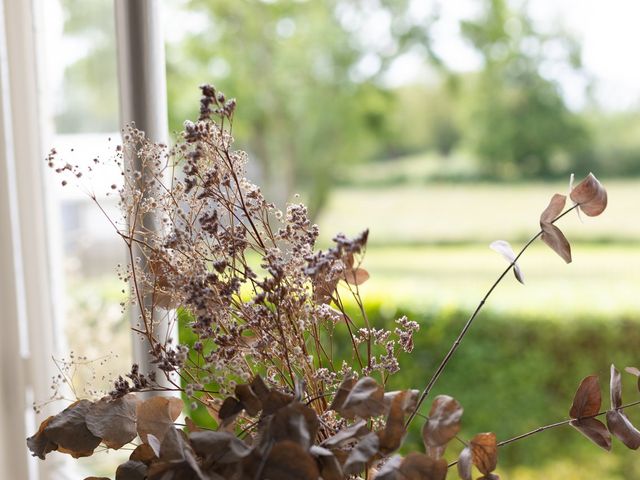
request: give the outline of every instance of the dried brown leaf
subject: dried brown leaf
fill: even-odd
[[[331,410],[337,411],[341,408],[350,392],[358,380],[354,377],[345,377],[341,383],[337,391],[329,408]]]
[[[458,459],[457,468],[459,476],[463,480],[472,480],[472,453],[470,447],[465,447],[461,452]]]
[[[353,424],[340,430],[334,435],[323,441],[321,445],[329,449],[340,447],[346,444],[360,439],[370,433],[366,420],[361,420]]]
[[[140,461],[148,465],[157,458],[157,457],[150,445],[144,443],[137,446],[130,455],[129,460]]]
[[[550,223],[558,217],[562,212],[565,206],[566,202],[566,196],[559,194],[554,194],[549,204],[546,208],[542,213],[540,217],[540,223]]]
[[[251,451],[250,447],[232,433],[220,431],[204,431],[194,432],[189,435],[190,442],[194,450],[204,461],[203,468],[208,468],[215,464],[230,464],[235,463],[249,456]]]
[[[262,404],[261,402],[253,391],[250,385],[240,384],[235,387],[235,396],[242,404],[247,413],[251,416],[254,416],[258,414],[262,408]]]
[[[383,455],[387,455],[396,450],[401,446],[404,437],[406,433],[404,422],[405,414],[416,406],[419,392],[415,390],[404,390],[406,391],[395,392],[392,398],[385,427],[380,434],[380,451]]]
[[[595,418],[582,418],[582,419],[570,421],[570,425],[572,426],[597,445],[606,450],[611,451],[611,437],[605,425]]]
[[[410,453],[405,458],[400,467],[400,471],[407,480],[443,480],[446,478],[448,467],[446,460],[442,459],[433,459],[424,454],[414,453]]]
[[[516,262],[516,256],[511,246],[507,241],[501,240],[496,240],[490,244],[490,248],[500,254],[511,264],[513,264],[513,268],[514,274],[517,280],[522,284],[524,284],[524,277],[522,272],[520,268]]]
[[[439,395],[434,400],[429,414],[429,418],[422,430],[422,435],[425,446],[433,452],[435,457],[441,455],[441,451],[440,447],[445,447],[449,441],[455,437],[460,430],[461,418],[464,410],[458,401],[452,397],[445,395]]]
[[[276,442],[289,441],[299,444],[306,450],[313,444],[319,428],[319,421],[315,412],[312,408],[298,402],[293,402],[287,406],[278,410],[274,415],[271,421],[269,432],[272,440]]]
[[[613,363],[610,368],[610,400],[612,409],[616,409],[622,406],[622,391],[621,376],[620,372],[616,369]]]
[[[135,394],[129,394],[114,400],[109,397],[105,397],[92,405],[86,417],[86,425],[93,435],[101,438],[103,443],[108,447],[114,449],[118,449],[130,442],[137,436],[136,421],[136,410],[137,404],[141,401]]]
[[[355,285],[360,285],[366,282],[370,277],[369,273],[365,269],[361,268],[357,268],[353,269],[349,269],[344,272],[344,279],[348,284]]]
[[[44,431],[49,423],[55,416],[50,416],[41,423],[37,432],[32,436],[27,439],[27,445],[33,456],[36,456],[43,460],[44,460],[47,453],[57,450],[58,446],[47,437]]]
[[[147,443],[147,434],[151,433],[162,442],[167,431],[173,427],[173,422],[177,419],[181,412],[183,407],[183,403],[181,399],[173,397],[164,397],[157,396],[148,399],[137,404],[136,414],[137,418],[137,431],[143,442]]]
[[[311,455],[315,458],[319,466],[321,476],[323,480],[343,480],[344,476],[341,465],[335,455],[328,449],[314,445],[310,450]]]
[[[147,480],[148,466],[144,463],[140,461],[130,460],[122,464],[117,467],[115,478],[117,480]]]
[[[398,470],[401,464],[404,459],[401,455],[394,455],[389,459],[388,459],[375,475],[374,480],[398,480],[400,479]]]
[[[260,478],[275,480],[318,480],[320,473],[315,460],[306,450],[296,443],[288,441],[284,441],[274,445],[267,458],[264,469]]]
[[[640,433],[622,411],[616,410],[609,410],[606,415],[606,419],[608,430],[626,446],[630,449],[637,450],[640,446]]]
[[[232,423],[239,414],[244,408],[242,403],[237,399],[233,397],[227,397],[223,402],[220,408],[218,413],[218,417],[221,423],[221,427],[223,428]]]
[[[578,204],[580,209],[588,216],[595,216],[599,215],[606,209],[607,203],[607,195],[606,191],[602,185],[591,172],[587,177],[571,190],[570,196],[573,201]]]
[[[489,475],[496,468],[498,459],[497,446],[495,433],[488,433],[482,433],[475,435],[469,444],[471,451],[473,464],[485,475]]]
[[[93,404],[88,400],[81,400],[72,404],[60,413],[50,419],[43,433],[50,441],[58,446],[57,450],[63,453],[67,453],[76,458],[88,456],[92,455],[93,451],[100,444],[101,439],[91,433],[87,427],[86,421],[86,417]]]
[[[294,396],[292,395],[277,391],[278,390],[271,390],[265,399],[261,399],[262,406],[263,410],[263,415],[270,415],[285,407],[290,404],[293,400]]]
[[[569,413],[570,417],[576,419],[584,417],[589,417],[595,415],[599,412],[601,405],[601,392],[597,375],[591,375],[583,379],[577,390]]]
[[[364,470],[369,462],[377,455],[379,448],[379,437],[374,431],[361,439],[355,447],[351,451],[343,466],[344,473],[348,475],[354,475]]]
[[[540,224],[542,231],[541,240],[547,245],[563,259],[567,263],[571,263],[572,259],[571,252],[571,248],[569,243],[562,231],[556,226],[550,223],[541,223]]]
[[[350,419],[357,417],[364,418],[368,418],[382,414],[385,410],[384,397],[384,389],[372,377],[363,377],[357,381],[348,394],[344,402],[340,407],[335,409],[344,417]]]

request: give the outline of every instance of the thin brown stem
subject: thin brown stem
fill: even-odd
[[[524,433],[503,441],[497,443],[497,447],[501,447],[529,437],[542,432],[552,429],[570,424],[572,421],[593,418],[606,414],[609,410],[599,411],[597,414],[589,416],[582,417],[578,419],[567,419],[543,426],[537,428],[528,432]],[[640,400],[638,400],[621,406],[614,410],[620,410],[632,407],[640,404]],[[448,466],[450,467],[455,466],[459,461],[453,461]]]
[[[418,411],[459,346],[464,337],[489,297],[507,274],[513,268],[517,261],[533,242],[543,234],[541,230],[531,238],[521,249],[514,259],[508,266],[499,276],[486,293],[474,311],[468,319],[454,342],[434,373],[421,394],[415,407],[408,419],[405,425],[406,429],[415,417]],[[550,223],[554,223],[580,205],[576,204],[564,212]]]

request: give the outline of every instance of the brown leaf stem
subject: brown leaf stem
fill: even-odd
[[[542,426],[530,431],[497,443],[497,447],[501,447],[529,437],[541,432],[569,424],[576,419],[571,418],[543,426]],[[578,418],[580,420],[590,418],[595,418],[606,414],[610,410],[604,410],[592,415]],[[614,410],[620,410],[638,405],[640,405],[640,400],[635,401],[621,406]],[[447,466],[450,468],[456,465],[459,461],[454,461]]]
[[[486,293],[463,327],[458,336],[432,376],[419,398],[415,408],[409,416],[405,426],[407,428],[416,416],[418,410],[425,400],[459,346],[462,340],[489,297],[502,280],[513,267],[517,261],[532,243],[542,235],[542,229],[525,244],[505,270],[499,276]],[[554,223],[569,213],[577,208],[580,204],[576,204],[558,216],[550,223]]]

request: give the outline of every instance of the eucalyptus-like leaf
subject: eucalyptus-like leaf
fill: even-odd
[[[541,238],[545,244],[551,248],[555,252],[567,263],[571,263],[572,260],[571,249],[569,242],[561,230],[556,225],[549,223],[542,223],[540,224],[542,231]]]
[[[499,253],[511,264],[513,264],[513,268],[514,274],[517,280],[522,284],[524,284],[524,277],[522,272],[516,261],[516,256],[511,246],[507,241],[501,240],[496,240],[490,244],[490,248],[495,251]]]
[[[168,430],[173,428],[173,424],[180,414],[184,405],[181,399],[173,397],[164,397],[157,396],[148,399],[142,402],[137,404],[136,414],[137,420],[137,430],[139,435],[143,442],[147,443],[147,434],[152,433],[161,443]]]
[[[635,450],[640,447],[640,433],[620,408],[622,405],[622,386],[620,373],[612,363],[611,367],[610,384],[610,390],[611,410],[607,412],[606,416],[607,426],[612,435],[613,435],[621,441],[629,448]]]
[[[310,453],[316,460],[320,468],[320,474],[323,480],[344,480],[344,475],[342,471],[342,466],[333,453],[328,449],[314,445],[310,449]]]
[[[445,447],[450,440],[454,438],[461,428],[461,418],[464,410],[460,403],[452,397],[445,395],[439,395],[434,400],[429,414],[429,418],[422,430],[423,442],[427,448],[440,447]]]
[[[375,432],[371,432],[359,441],[357,445],[351,450],[343,466],[344,473],[350,475],[354,475],[364,470],[366,466],[378,453],[380,444],[379,437]]]
[[[607,426],[610,432],[624,444],[624,445],[633,450],[637,450],[640,446],[640,431],[638,431],[625,414],[619,410],[609,410],[606,415]]]
[[[559,194],[554,194],[550,201],[549,205],[546,208],[542,213],[540,217],[540,223],[550,223],[554,221],[562,212],[565,206],[566,202],[566,196]]]
[[[583,379],[577,390],[569,413],[570,417],[576,419],[593,416],[599,413],[601,405],[601,392],[597,375],[591,375]]]
[[[363,419],[347,427],[341,429],[337,433],[323,441],[321,445],[329,449],[340,447],[346,444],[360,439],[370,433],[370,430],[367,426],[367,422]]]
[[[100,437],[102,441],[108,448],[117,449],[132,441],[137,435],[136,422],[136,411],[137,405],[142,401],[134,394],[128,394],[117,399],[106,397],[93,404],[86,415],[86,423],[88,428],[96,437]]]
[[[493,433],[489,432],[475,435],[469,444],[471,451],[473,464],[485,475],[489,475],[496,468],[498,459],[496,435]]]
[[[268,455],[264,469],[260,478],[284,480],[318,480],[320,473],[315,459],[310,455],[308,451],[296,443],[288,441],[276,443]]]
[[[595,418],[582,418],[582,419],[570,421],[570,425],[574,427],[590,440],[597,445],[605,450],[610,451],[611,449],[611,437],[609,432],[604,424]]]
[[[622,390],[621,377],[620,372],[614,367],[613,363],[610,368],[610,393],[611,409],[617,409],[622,406]]]
[[[457,468],[458,473],[461,480],[472,480],[472,453],[470,447],[465,447],[461,452],[458,459]]]
[[[350,419],[357,417],[364,418],[370,418],[381,414],[385,412],[384,393],[384,389],[371,377],[363,377],[356,382],[346,397],[343,404],[335,410],[344,417]]]
[[[587,216],[595,216],[599,215],[606,209],[607,203],[607,193],[602,185],[591,172],[587,177],[571,190],[570,197]]]

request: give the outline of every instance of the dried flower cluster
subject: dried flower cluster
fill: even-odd
[[[338,234],[331,249],[316,251],[317,226],[310,222],[304,204],[289,204],[283,213],[265,199],[259,188],[245,179],[246,154],[232,149],[231,127],[236,103],[210,86],[203,86],[198,122],[186,122],[182,138],[173,148],[151,142],[132,125],[123,132],[124,146],[116,150],[115,161],[123,170],[124,188],[111,187],[119,196],[124,218],[110,220],[129,250],[130,264],[119,275],[130,284],[132,304],[140,314],[135,330],[147,342],[153,362],[164,379],[154,372],[141,372],[137,365],[115,381],[113,391],[99,400],[80,399],[62,412],[45,420],[27,443],[33,454],[41,458],[53,450],[79,457],[91,455],[100,443],[114,450],[132,442],[136,446],[129,460],[118,468],[116,479],[282,480],[286,479],[333,480],[362,478],[383,480],[444,479],[450,466],[444,457],[447,446],[455,437],[466,445],[456,462],[461,479],[470,480],[474,464],[484,479],[496,479],[497,448],[515,439],[498,443],[493,433],[480,433],[467,442],[458,437],[463,408],[455,399],[445,395],[435,396],[422,431],[426,453],[397,454],[408,428],[433,387],[491,292],[512,268],[519,281],[525,282],[516,260],[539,237],[566,261],[571,261],[571,246],[554,222],[576,208],[593,217],[606,209],[607,192],[592,174],[569,192],[574,205],[563,212],[567,197],[556,193],[540,218],[540,232],[516,255],[505,240],[491,244],[510,263],[479,305],[424,389],[384,392],[388,377],[399,370],[398,352],[412,352],[419,324],[402,316],[391,326],[370,325],[358,287],[370,277],[361,265],[367,244],[368,230],[353,238]],[[579,388],[569,422],[603,447],[605,433],[594,418],[600,414],[592,379]],[[204,405],[214,418],[218,430],[213,431],[187,418],[185,430],[175,423],[184,406],[181,399],[160,397],[142,398],[134,392],[178,391],[195,405]],[[640,436],[620,409],[619,380],[612,372],[612,409],[607,414],[610,431],[631,448],[638,448]],[[46,161],[64,177],[63,185],[84,175],[80,168],[61,161],[53,151]],[[165,334],[181,318],[188,318],[193,341],[178,344]],[[357,315],[348,314],[346,298],[357,307]]]

